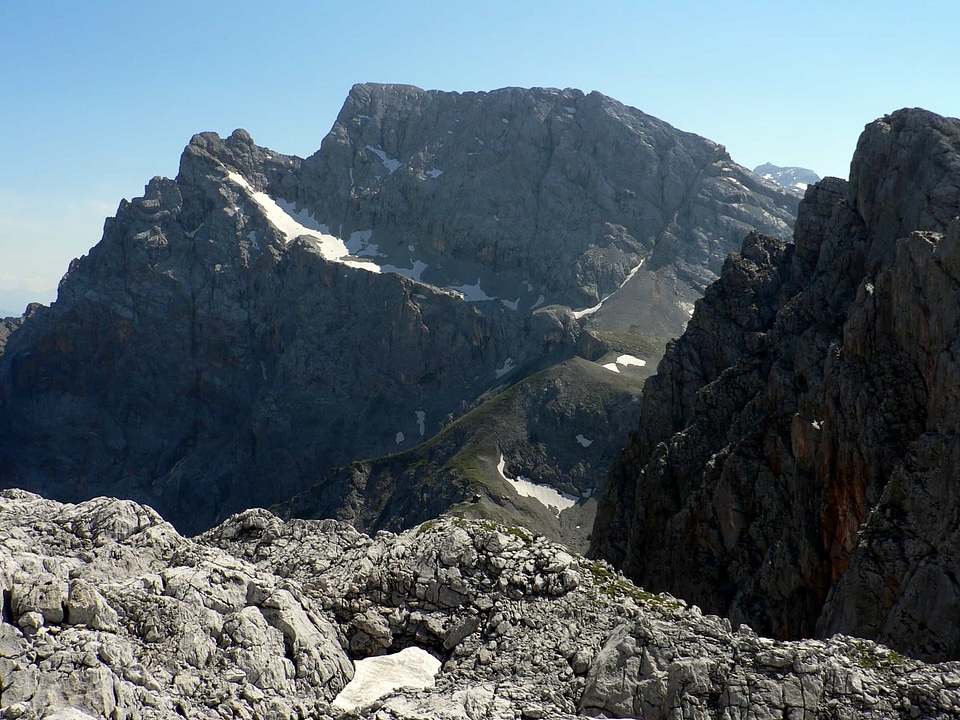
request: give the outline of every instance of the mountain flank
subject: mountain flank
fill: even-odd
[[[488,399],[557,364],[578,357],[600,365],[566,364],[567,378],[613,365],[603,397],[619,403],[620,376],[655,366],[665,340],[680,333],[699,294],[751,228],[786,237],[794,217],[797,198],[733,163],[721,145],[679,130],[605,96],[570,90],[509,88],[487,93],[447,93],[397,85],[357,85],[317,153],[303,160],[256,145],[247,132],[196,134],[184,151],[176,179],[151,179],[142,198],[122,202],[91,253],[72,263],[52,307],[36,306],[5,338],[0,361],[0,487],[23,487],[69,502],[106,494],[151,503],[184,532],[202,531],[243,507],[272,506],[317,485],[346,493],[313,505],[330,514],[398,530],[398,518],[382,517],[383,482],[374,496],[343,480],[341,468],[409,451]],[[483,451],[494,462],[454,468],[437,499],[456,504],[477,494],[502,504],[498,458],[503,452],[511,477],[546,478],[557,492],[580,495],[600,488],[584,478],[613,458],[623,428],[595,422],[616,412],[608,405],[568,426],[531,404],[521,412],[539,441],[511,439]],[[394,464],[389,479],[411,475]],[[552,398],[548,386],[527,397]]]

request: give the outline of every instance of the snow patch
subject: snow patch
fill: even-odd
[[[353,678],[334,699],[332,705],[345,712],[350,712],[369,704],[398,689],[423,690],[433,688],[435,684],[435,678],[441,666],[441,662],[426,651],[417,647],[408,647],[401,651],[390,655],[371,657],[355,661],[354,666],[355,673]]]
[[[536,308],[540,306],[544,303],[546,297],[542,294],[540,294],[537,301],[532,305],[531,310]]]
[[[508,357],[504,362],[500,369],[495,370],[495,375],[498,380],[514,369],[517,366],[512,358]]]
[[[692,303],[684,301],[678,301],[677,306],[689,316],[692,317],[693,313],[694,313],[695,305]]]
[[[422,438],[425,434],[425,412],[422,410],[415,410],[416,421],[419,429],[419,433]]]
[[[501,298],[500,301],[503,305],[512,310],[517,310],[519,305],[520,299],[513,301],[509,301]]]
[[[577,108],[573,107],[565,106],[564,109],[567,113],[571,114],[575,114],[577,112]]]
[[[510,121],[508,119],[504,118],[502,118],[502,123],[507,124],[509,124]]]
[[[261,210],[267,219],[284,237],[287,244],[299,236],[308,236],[317,241],[322,256],[327,260],[376,273],[380,273],[380,269],[376,264],[345,259],[349,252],[342,240],[330,234],[327,226],[319,223],[305,210],[297,211],[292,203],[276,200],[261,191],[255,191],[246,179],[236,172],[227,171],[228,179],[245,190],[248,196]]]
[[[389,158],[383,150],[370,145],[368,145],[364,148],[371,152],[379,158],[390,174],[393,174],[400,166],[400,161],[393,158]]]
[[[384,255],[379,252],[379,245],[369,242],[372,236],[372,230],[365,230],[361,231],[355,231],[351,233],[345,245],[352,254],[359,257],[379,257]]]
[[[460,294],[465,302],[479,302],[492,300],[496,300],[497,298],[489,296],[481,289],[479,278],[475,285],[448,286],[446,289],[452,290]]]
[[[397,445],[398,445],[402,444],[405,440],[405,436],[403,432],[402,431],[398,431],[395,437],[395,441]]]
[[[392,272],[415,280],[420,281],[423,271],[429,267],[427,264],[419,260],[416,260],[412,262],[413,268],[403,268],[392,265],[381,265],[381,272]],[[371,247],[377,247],[372,245]]]
[[[627,367],[631,366],[642,367],[646,365],[646,361],[627,354],[622,354],[617,357],[615,361],[611,363],[606,363],[601,366],[615,373],[620,373],[620,367]]]
[[[617,365],[642,367],[646,365],[646,361],[627,354],[622,354],[617,357],[616,361]]]
[[[435,168],[428,170],[425,174],[429,176],[434,179],[438,178],[443,175],[443,171]]]
[[[639,263],[634,267],[623,281],[614,292],[602,298],[598,304],[592,307],[572,312],[574,317],[578,319],[593,314],[599,310],[605,302],[628,283],[637,273],[644,263],[645,259],[641,259]]]
[[[501,477],[512,486],[519,495],[532,498],[538,501],[546,507],[552,508],[557,515],[562,511],[574,506],[579,499],[575,496],[561,492],[549,486],[534,483],[524,476],[519,476],[514,479],[505,476],[505,460],[501,453],[497,469]]]
[[[593,440],[588,439],[582,434],[578,434],[575,439],[582,447],[586,448],[593,444]]]

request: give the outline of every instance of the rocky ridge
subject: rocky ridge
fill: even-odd
[[[960,658],[960,591],[953,575],[958,546],[956,484],[957,468],[957,319],[960,194],[960,122],[920,110],[902,110],[866,126],[851,165],[850,183],[829,178],[808,189],[800,208],[792,245],[754,233],[725,264],[720,277],[700,301],[684,336],[671,345],[645,390],[639,429],[631,436],[600,503],[593,548],[647,588],[670,591],[766,634],[783,637],[824,636],[839,632],[877,639],[904,653],[928,659]]]
[[[150,502],[185,533],[203,530],[241,508],[276,504],[326,479],[328,469],[411,449],[481,402],[485,395],[577,355],[594,362],[615,349],[655,362],[660,340],[680,331],[699,292],[749,228],[786,235],[797,199],[733,163],[723,148],[594,92],[512,88],[486,93],[445,93],[392,85],[358,85],[316,155],[303,160],[259,146],[241,129],[226,138],[202,132],[184,150],[177,179],[153,178],[142,197],[123,202],[88,255],[72,263],[52,307],[35,307],[0,343],[0,487],[23,487],[69,502],[105,494]],[[578,431],[562,437],[563,447],[510,449],[517,474],[545,475],[520,459],[567,456]],[[462,472],[445,487],[444,502],[455,504],[476,492]],[[361,494],[332,500],[331,514],[350,511],[347,502],[378,503]],[[566,488],[583,482],[560,466],[547,473]]]
[[[500,391],[417,447],[384,458],[358,462],[326,474],[323,481],[271,509],[281,516],[311,518],[334,517],[370,534],[382,529],[399,531],[447,512],[469,518],[491,519],[524,526],[582,552],[586,551],[597,500],[605,476],[639,410],[642,380],[625,365],[622,372],[614,372],[599,363],[572,357]],[[522,476],[578,502],[572,507],[562,509],[525,495],[509,479]],[[466,479],[471,494],[465,500],[450,493],[461,477]]]
[[[281,520],[263,510],[247,510],[195,539],[182,538],[150,508],[102,497],[76,505],[62,505],[19,490],[0,493],[0,598],[0,716],[7,718],[276,718],[339,717],[497,719],[593,716],[663,718],[777,717],[948,718],[960,713],[960,664],[926,665],[869,642],[838,636],[825,641],[775,642],[667,596],[647,593],[596,561],[589,561],[526,531],[490,523],[442,518],[397,535],[382,532],[372,539],[337,521]],[[364,657],[390,656],[407,647],[421,647],[443,662],[432,689],[394,691],[345,712],[333,702]]]

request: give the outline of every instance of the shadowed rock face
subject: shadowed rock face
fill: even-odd
[[[52,308],[40,307],[0,332],[0,486],[27,487],[69,501],[107,493],[152,503],[183,530],[198,531],[239,508],[276,503],[312,485],[327,468],[411,448],[467,409],[488,389],[575,355],[584,319],[571,312],[615,291],[645,261],[634,281],[659,282],[648,296],[659,317],[655,334],[679,331],[688,316],[677,301],[712,279],[721,259],[750,226],[785,234],[796,200],[732,163],[722,148],[599,95],[572,91],[515,89],[465,95],[372,85],[355,87],[320,151],[306,161],[257,146],[243,130],[223,139],[212,133],[197,134],[184,151],[176,180],[154,178],[141,198],[122,202],[99,244],[71,266]],[[350,264],[338,263],[323,241],[286,229],[293,217],[351,251]],[[452,503],[469,493],[464,483],[445,489]]]
[[[957,363],[960,235],[960,122],[919,110],[902,110],[866,126],[854,157],[849,184],[829,177],[809,190],[801,204],[792,245],[754,234],[746,239],[741,254],[727,259],[719,280],[707,290],[683,336],[671,346],[645,389],[639,430],[631,436],[600,503],[592,548],[646,587],[670,591],[771,635],[795,637],[843,632],[874,638],[922,658],[960,658],[960,633],[953,619],[960,610],[960,588],[954,580],[955,559],[960,548],[957,520],[960,447],[956,433],[960,367]]]

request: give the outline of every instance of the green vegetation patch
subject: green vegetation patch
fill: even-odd
[[[636,586],[625,578],[616,574],[600,563],[592,562],[585,565],[593,576],[599,593],[611,598],[628,597],[647,608],[668,612],[679,610],[680,606],[674,599],[661,595],[652,593]]]
[[[908,658],[895,651],[887,649],[859,640],[854,649],[845,653],[862,668],[880,671],[890,670],[904,666],[908,663]]]

